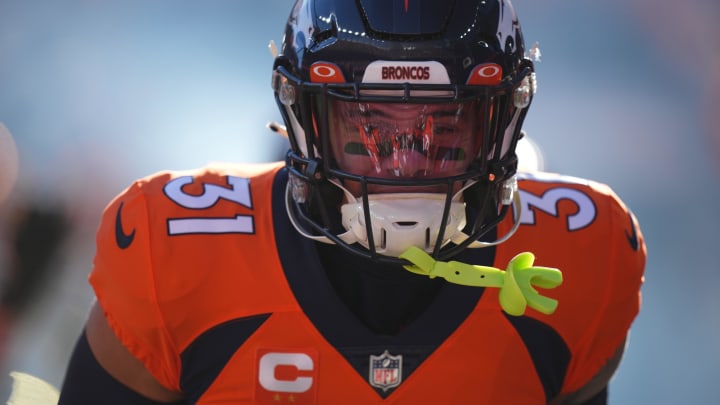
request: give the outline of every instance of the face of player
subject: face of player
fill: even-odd
[[[370,103],[348,102],[333,100],[330,104],[331,145],[335,160],[340,169],[353,174],[384,179],[428,179],[446,177],[462,174],[479,153],[482,139],[482,113],[476,102],[444,104]],[[383,186],[370,184],[369,193],[426,192],[446,192],[444,186],[423,187],[401,186]],[[360,194],[359,184],[347,181],[345,185],[356,197]]]

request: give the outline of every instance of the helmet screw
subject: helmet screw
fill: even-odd
[[[279,93],[279,98],[280,102],[284,105],[289,106],[295,103],[296,99],[296,95],[294,87],[288,83],[284,83],[280,86]]]

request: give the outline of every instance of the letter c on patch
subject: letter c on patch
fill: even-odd
[[[276,369],[280,366],[293,367],[300,371],[311,371],[315,368],[313,360],[309,355],[302,353],[267,353],[261,357],[259,364],[259,379],[260,385],[268,391],[290,393],[302,393],[307,391],[312,387],[313,381],[312,377],[297,376],[294,380],[281,380],[276,377]]]

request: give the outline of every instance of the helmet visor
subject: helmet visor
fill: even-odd
[[[464,173],[481,150],[485,110],[479,106],[477,101],[435,104],[391,103],[372,103],[348,101],[334,99],[329,102],[330,140],[333,157],[339,169],[348,173],[372,178],[395,179],[428,179],[450,177]]]

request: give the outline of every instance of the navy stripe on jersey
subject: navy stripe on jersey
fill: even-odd
[[[507,318],[522,339],[532,359],[537,374],[544,388],[546,399],[550,400],[560,394],[565,375],[569,366],[571,355],[569,348],[566,343],[558,333],[548,325],[536,319],[525,316],[517,317],[505,314]]]
[[[85,331],[83,331],[72,353],[57,405],[95,404],[112,405],[125,405],[129,404],[140,405],[189,405],[185,400],[171,403],[161,403],[142,396],[114,378],[98,362],[89,345]],[[24,403],[39,403],[29,399],[20,399]]]
[[[180,387],[189,403],[196,403],[212,384],[238,349],[268,318],[271,314],[264,314],[245,318],[240,318],[225,322],[207,330],[188,346],[181,354],[181,366]]]

